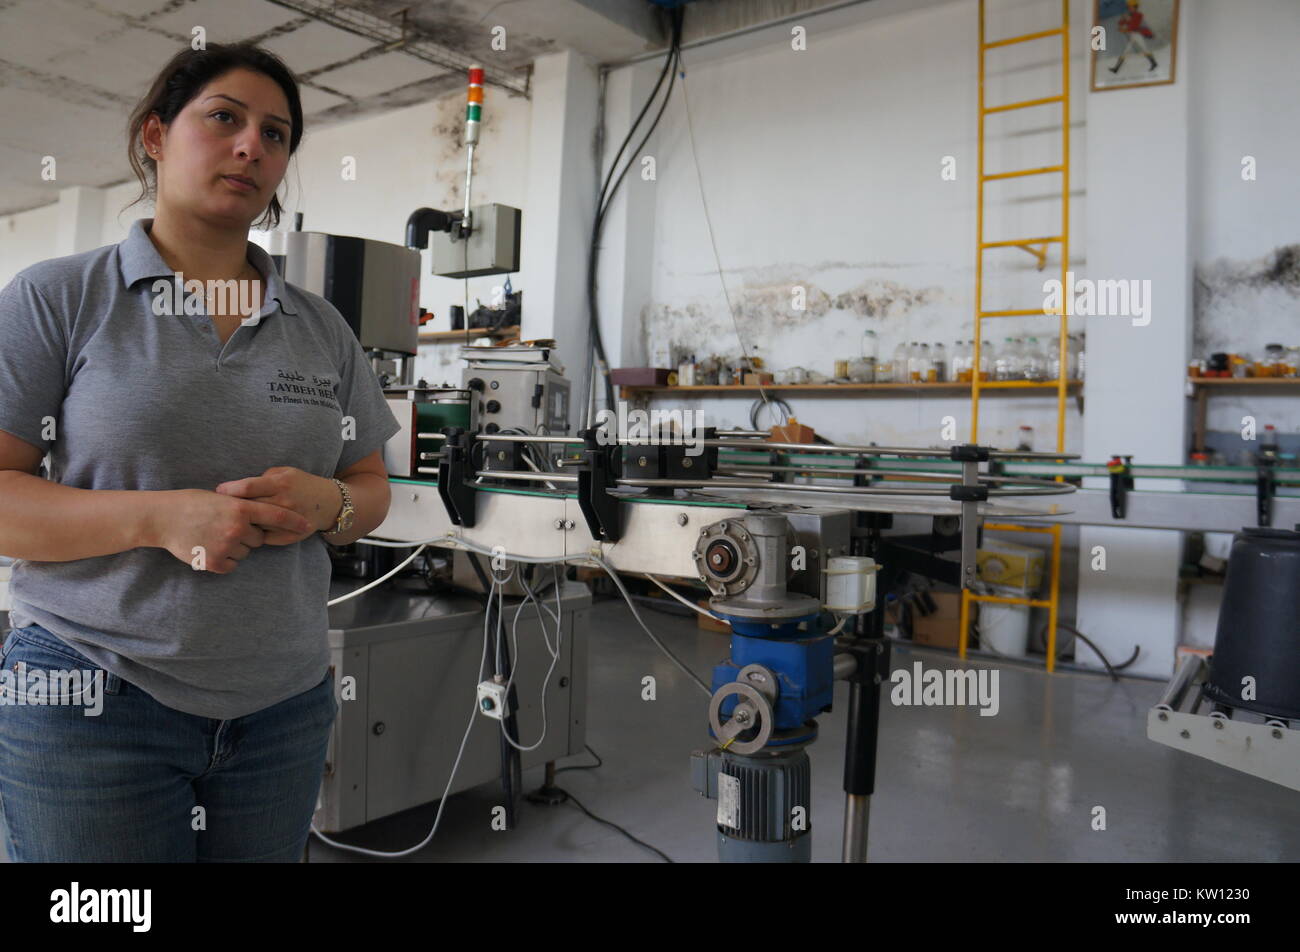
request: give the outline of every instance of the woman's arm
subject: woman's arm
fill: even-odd
[[[156,493],[137,491],[85,490],[54,483],[28,472],[12,469],[0,469],[0,555],[24,560],[59,562],[113,554],[152,544],[153,514],[157,505]]]

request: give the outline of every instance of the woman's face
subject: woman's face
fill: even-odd
[[[240,67],[212,80],[184,107],[169,126],[163,127],[154,115],[143,132],[146,150],[154,149],[158,181],[157,209],[196,216],[217,226],[245,229],[265,212],[286,171],[290,155],[291,124],[287,98],[277,82],[262,74]]]

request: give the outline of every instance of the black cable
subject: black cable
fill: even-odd
[[[793,415],[793,411],[789,403],[780,397],[776,396],[768,397],[768,402],[781,408],[785,416],[783,423],[788,421]],[[757,415],[764,402],[761,398],[755,400],[750,409],[749,418],[752,430],[758,430]]]
[[[638,838],[619,825],[598,816],[585,807],[572,793],[557,787],[555,791],[563,795],[566,802],[570,801],[591,819],[615,830],[634,843],[658,855],[667,863],[675,862],[659,849]]]
[[[1057,628],[1066,630],[1082,641],[1099,657],[1112,680],[1119,681],[1118,673],[1132,665],[1137,659],[1140,653],[1140,646],[1135,646],[1132,655],[1124,662],[1118,665],[1113,665],[1094,642],[1072,625],[1058,621]],[[1046,644],[1047,626],[1044,626],[1040,636],[1043,640],[1044,650],[1046,652]],[[1058,659],[1060,654],[1058,650]]]
[[[657,126],[669,100],[676,77],[676,65],[679,61],[682,26],[684,11],[679,7],[672,11],[672,39],[664,67],[654,88],[628,132],[616,155],[604,180],[598,200],[589,252],[587,283],[589,319],[589,338],[587,347],[589,380],[586,398],[589,407],[595,388],[595,356],[607,369],[609,364],[600,330],[596,297],[596,274],[599,257],[599,242],[607,209],[637,155]],[[631,154],[622,172],[610,187],[618,162],[670,72],[672,76],[662,103],[648,132]],[[606,372],[602,377],[608,407],[614,407],[613,387]]]
[[[563,772],[570,771],[589,770],[596,769],[603,766],[603,759],[588,745],[584,745],[584,749],[594,757],[598,761],[594,764],[588,764],[572,765],[558,768],[554,771],[556,775]]]

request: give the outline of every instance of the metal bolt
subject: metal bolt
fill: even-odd
[[[689,521],[689,516],[685,513],[679,513],[677,516],[677,523],[679,526],[683,526],[687,525]]]
[[[497,452],[497,459],[500,461],[504,461],[506,458],[506,453],[503,449]]]
[[[742,724],[748,724],[750,720],[749,713],[743,710],[739,710],[735,712],[735,719]]]
[[[752,671],[747,676],[749,680],[755,683],[766,683],[768,679],[767,679],[766,675],[758,671]]]
[[[692,467],[693,463],[691,459],[688,457],[682,459],[681,464],[683,468],[688,469]]]
[[[874,682],[877,686],[882,683],[882,676],[878,673],[874,675]]]
[[[571,530],[574,528],[575,524],[573,520],[564,520],[564,530]]]
[[[1158,713],[1158,719],[1161,721],[1168,721],[1168,714],[1162,711]]]
[[[554,523],[554,527],[558,530],[564,530],[564,519],[557,518]]]
[[[1215,729],[1222,730],[1223,728],[1223,721],[1219,719],[1214,719],[1213,721]]]
[[[373,725],[372,730],[375,735],[380,735],[385,732],[386,727],[385,723],[381,721],[382,722],[377,722]]]
[[[1282,739],[1283,735],[1281,729],[1275,728],[1271,731],[1271,736],[1275,739]]]
[[[1185,739],[1188,739],[1190,736],[1189,731],[1185,729],[1180,731],[1180,736]]]
[[[644,468],[647,464],[647,457],[643,456],[639,456],[637,461],[637,465]]]

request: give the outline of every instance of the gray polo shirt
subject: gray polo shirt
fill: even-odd
[[[336,308],[319,296],[285,283],[262,248],[248,244],[248,259],[263,276],[264,308],[222,344],[206,314],[157,316],[158,289],[176,281],[146,232],[153,219],[141,219],[120,244],[43,262],[23,270],[0,293],[0,428],[47,452],[51,480],[83,489],[159,491],[192,488],[212,490],[221,482],[258,475],[273,466],[290,466],[330,478],[379,449],[400,427],[356,337]],[[223,720],[248,715],[318,685],[328,668],[327,608],[330,562],[325,541],[317,533],[294,545],[257,547],[228,575],[195,570],[159,547],[63,562],[17,561],[13,567],[11,625],[40,624],[88,658],[174,709]]]

